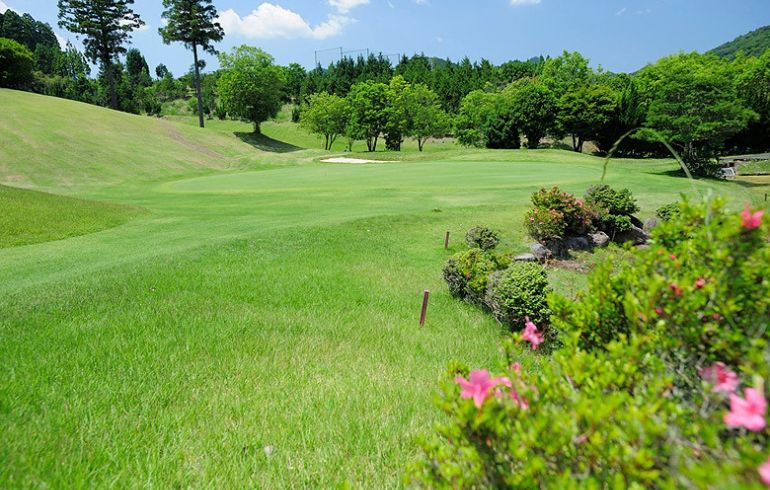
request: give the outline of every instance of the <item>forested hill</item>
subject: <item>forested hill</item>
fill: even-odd
[[[766,26],[743,35],[710,51],[712,53],[721,57],[730,58],[734,57],[738,52],[743,51],[746,55],[760,57],[765,51],[770,48],[770,26]]]

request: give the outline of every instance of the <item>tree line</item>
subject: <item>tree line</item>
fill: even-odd
[[[453,62],[420,55],[402,57],[394,67],[389,58],[373,54],[352,59],[346,57],[328,66],[307,70],[297,63],[279,67],[268,53],[245,45],[219,55],[220,69],[204,75],[200,52],[217,53],[214,45],[224,37],[212,0],[163,0],[165,26],[158,30],[165,43],[180,42],[191,51],[193,64],[189,72],[175,78],[162,63],[152,72],[139,50],[126,48],[132,32],[144,24],[132,8],[133,0],[58,0],[60,26],[82,37],[85,49],[82,54],[70,44],[62,50],[50,26],[9,10],[0,16],[0,84],[102,105],[129,112],[159,115],[166,103],[189,98],[190,108],[204,126],[204,116],[249,120],[259,132],[261,123],[276,115],[283,103],[294,104],[293,119],[321,136],[327,149],[340,137],[365,141],[372,152],[383,137],[388,150],[399,150],[404,137],[415,137],[421,150],[427,138],[452,134],[463,145],[491,148],[531,148],[568,141],[571,148],[581,152],[589,141],[598,152],[608,153],[622,136],[631,134],[615,151],[628,156],[658,155],[664,148],[659,139],[672,144],[689,164],[706,170],[715,155],[728,152],[766,151],[770,143],[770,50],[758,57],[741,55],[725,59],[712,54],[682,53],[664,58],[631,75],[590,68],[589,61],[577,52],[565,52],[560,56],[494,64],[486,60]],[[96,78],[90,78],[91,63],[100,67]]]

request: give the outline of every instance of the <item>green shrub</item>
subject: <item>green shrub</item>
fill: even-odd
[[[635,213],[639,211],[636,201],[628,189],[616,190],[605,184],[590,187],[585,195],[585,202],[594,212],[593,225],[613,238],[617,234],[630,230],[633,224],[631,217]]]
[[[529,317],[535,324],[542,328],[548,324],[550,314],[547,302],[547,297],[550,291],[547,274],[544,267],[535,263],[517,263],[512,264],[509,268],[495,273],[491,276],[485,299],[485,303],[498,321],[514,330],[524,329],[525,317]]]
[[[487,227],[481,226],[477,226],[468,230],[465,236],[465,241],[468,246],[472,248],[479,248],[486,251],[496,248],[500,241],[499,235],[493,230]]]
[[[450,293],[456,297],[474,304],[483,304],[484,299],[490,275],[496,271],[504,268],[510,265],[510,260],[505,257],[474,248],[457,254],[449,258],[443,269],[443,276],[448,285]]]
[[[559,237],[564,237],[566,229],[566,224],[562,213],[554,209],[548,209],[540,207],[535,207],[527,211],[524,220],[524,224],[528,234],[538,242],[542,242],[550,238]]]
[[[665,221],[671,221],[674,217],[679,216],[680,212],[680,207],[679,203],[670,203],[660,207],[656,211],[656,215],[660,220]]]
[[[585,202],[607,214],[621,216],[631,216],[640,210],[630,190],[626,189],[616,190],[605,184],[590,187],[585,195]]]

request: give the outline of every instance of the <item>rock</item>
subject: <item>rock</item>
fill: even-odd
[[[619,243],[633,242],[634,245],[642,245],[646,243],[649,239],[649,234],[642,229],[636,226],[632,226],[631,229],[621,233],[617,233],[615,236],[615,241]]]
[[[644,231],[648,233],[660,224],[660,220],[657,218],[650,218],[645,221],[643,228]]]
[[[610,241],[610,237],[605,233],[601,231],[597,231],[599,232],[589,234],[589,238],[591,241],[594,247],[602,248],[607,247]]]
[[[530,245],[531,253],[535,256],[538,261],[544,262],[553,258],[553,253],[547,248],[541,244],[538,243]]]
[[[569,256],[568,249],[565,244],[565,240],[558,237],[555,237],[544,240],[543,244],[551,253],[553,257],[560,258],[565,258]]]
[[[524,254],[514,257],[513,261],[517,262],[536,262],[538,261],[537,257],[534,254],[530,253],[526,253],[528,254]]]
[[[592,247],[591,242],[588,237],[582,236],[577,236],[573,237],[569,237],[563,242],[567,250],[585,251],[589,251]]]
[[[630,218],[632,225],[643,229],[644,227],[644,223],[636,217],[634,216],[630,216]]]

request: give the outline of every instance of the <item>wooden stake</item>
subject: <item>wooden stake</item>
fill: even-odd
[[[420,327],[424,326],[426,319],[427,310],[429,299],[430,294],[429,290],[425,290],[424,292],[422,305],[420,319]]]
[[[444,247],[446,251],[448,248],[450,236],[450,232],[448,231],[447,231],[445,236],[445,240]]]

